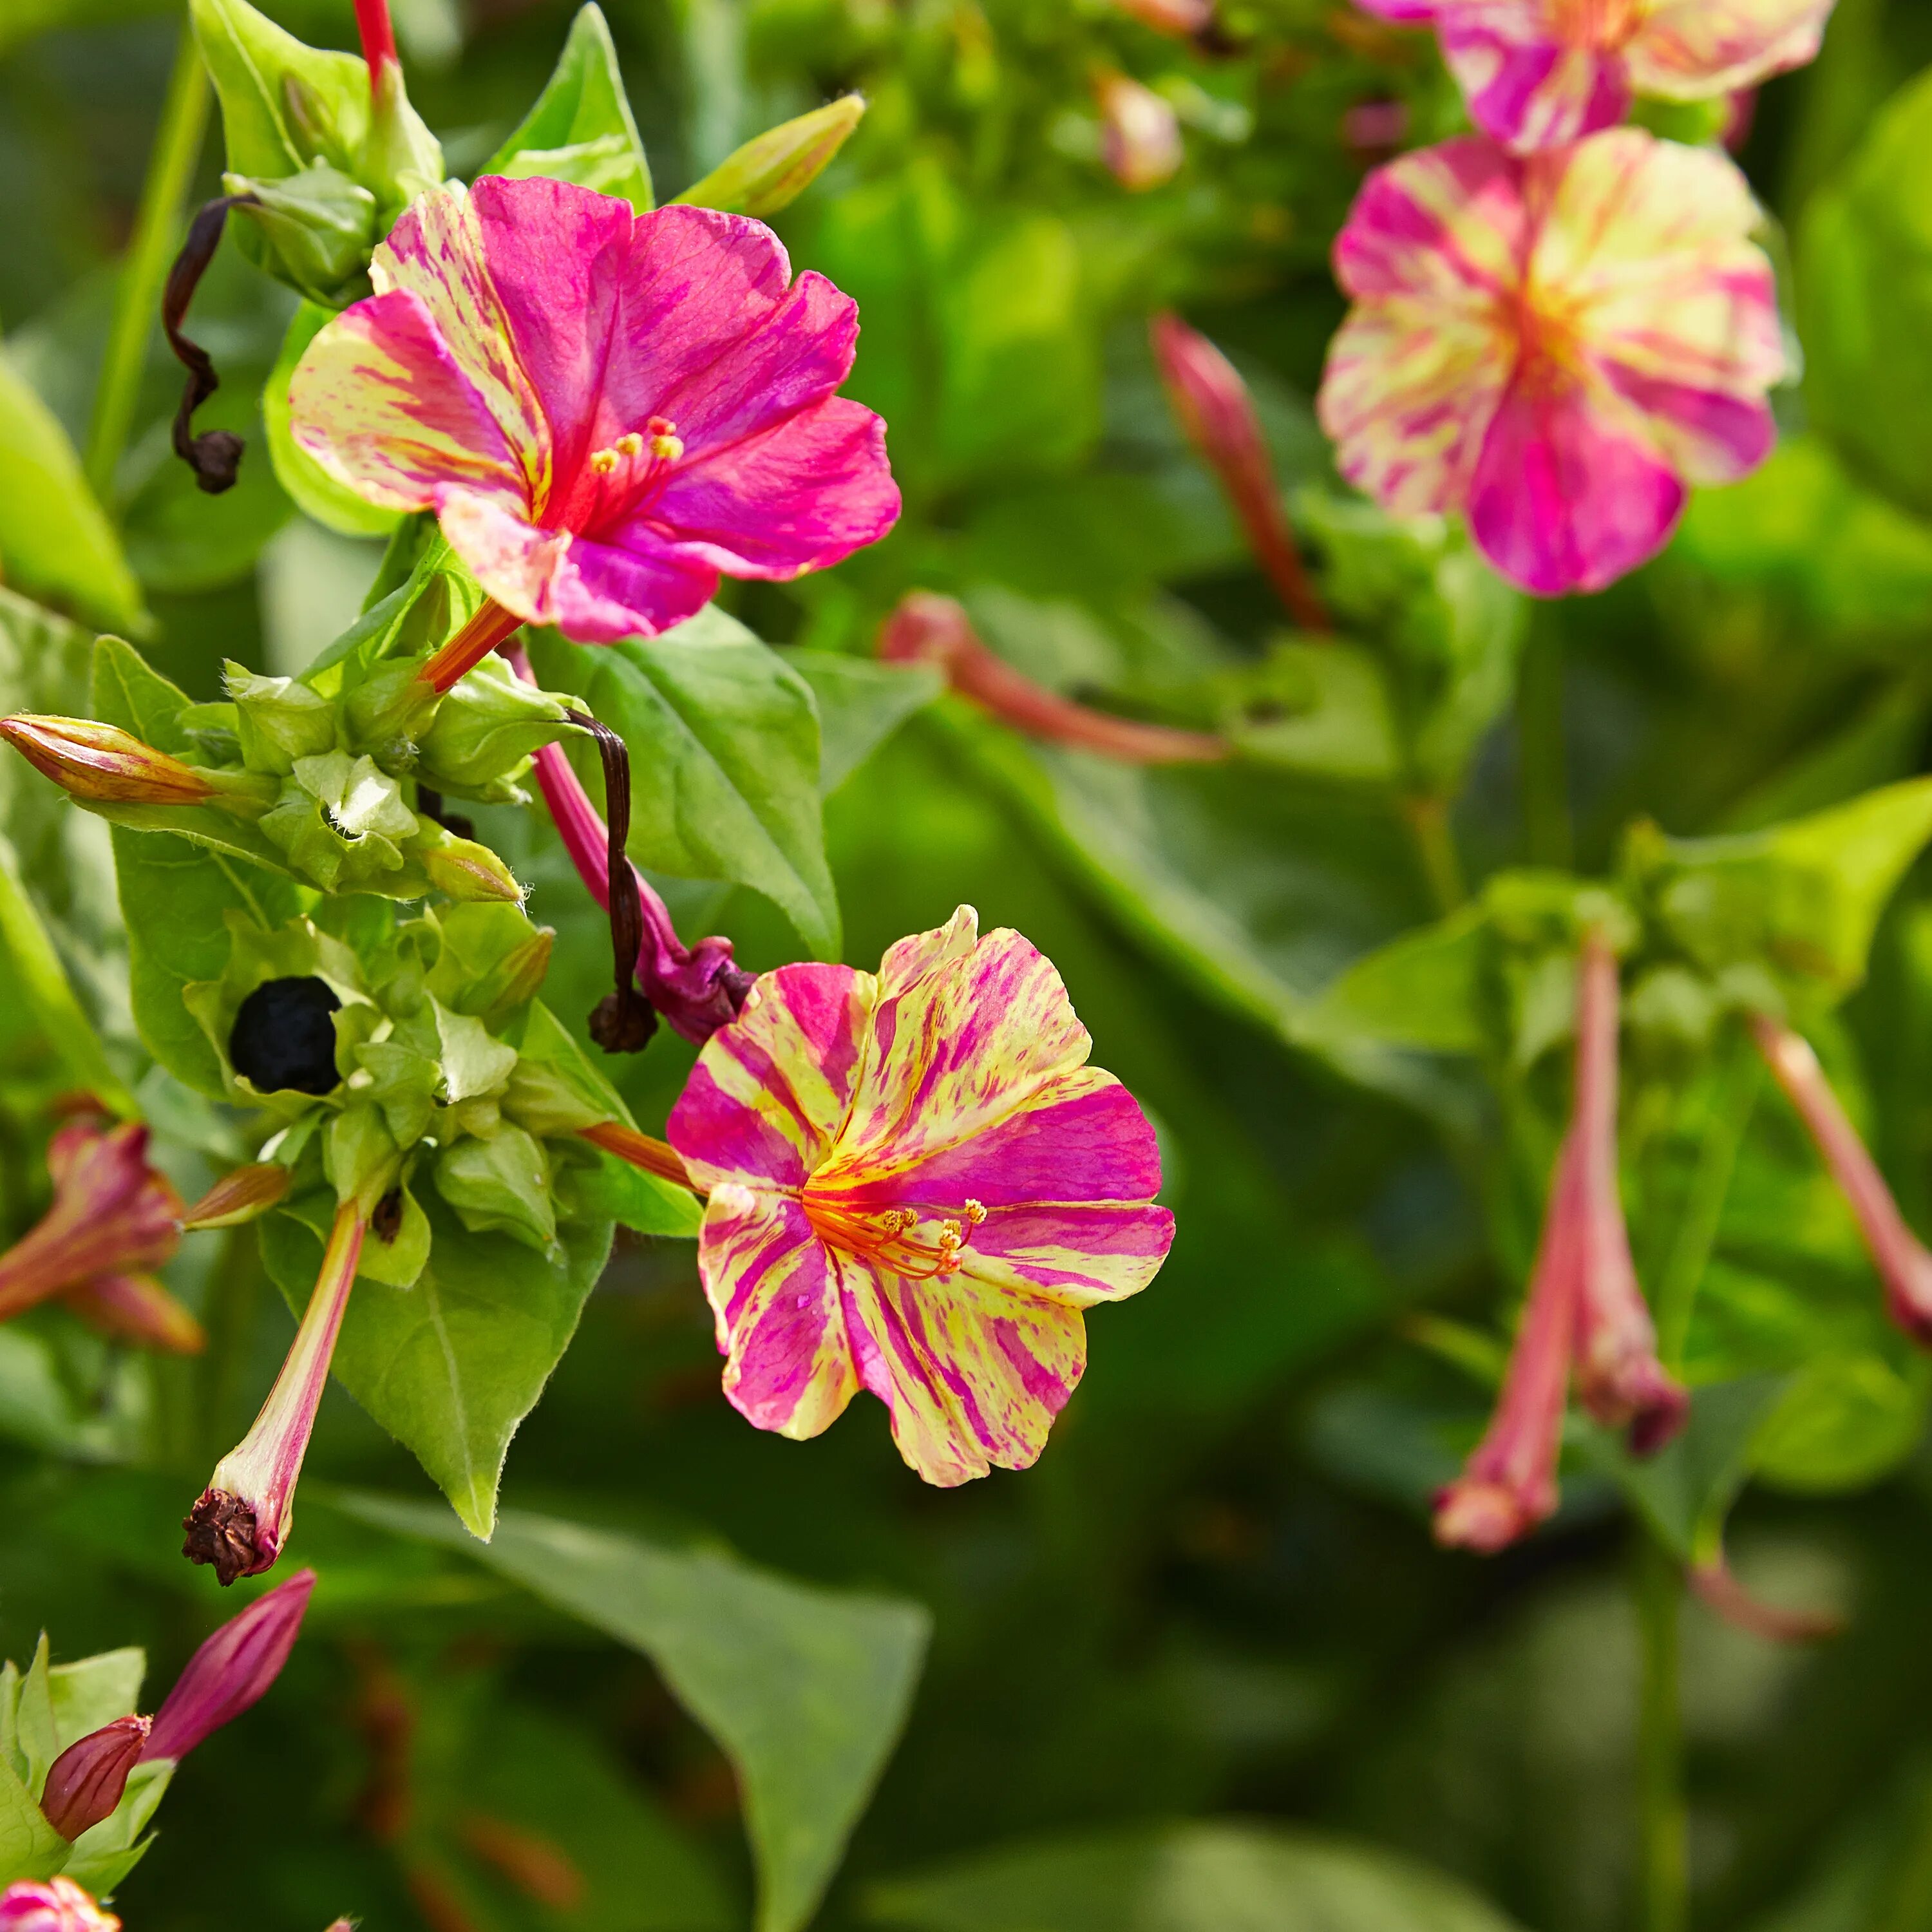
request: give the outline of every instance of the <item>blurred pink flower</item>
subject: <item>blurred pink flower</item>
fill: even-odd
[[[1360,0],[1366,9],[1391,21],[1434,22],[1445,59],[1462,88],[1478,128],[1518,152],[1554,148],[1623,120],[1635,93],[1674,100],[1702,100],[1746,87],[1815,58],[1833,0]]]
[[[927,1480],[944,1486],[1034,1462],[1085,1365],[1084,1308],[1138,1292],[1160,1269],[1173,1236],[1172,1214],[1152,1203],[1161,1180],[1156,1137],[1138,1106],[1113,1076],[1084,1064],[1091,1045],[1050,962],[1010,930],[979,937],[974,910],[962,907],[946,926],[897,943],[874,975],[837,964],[788,965],[759,980],[740,1019],[712,1035],[670,1119],[667,1136],[707,1200],[699,1247],[700,1272],[715,1313],[728,1397],[754,1425],[802,1438],[822,1432],[862,1385],[886,1404],[900,1454]]]
[[[117,1916],[100,1906],[87,1892],[68,1878],[57,1876],[46,1880],[24,1880],[11,1883],[0,1895],[0,1932],[118,1932],[122,1922]]]
[[[1785,370],[1771,264],[1750,236],[1760,215],[1742,176],[1722,153],[1676,146],[1628,128],[1596,135],[1558,152],[1518,159],[1484,137],[1463,137],[1400,158],[1369,176],[1334,250],[1336,276],[1355,304],[1330,346],[1318,406],[1344,475],[1396,514],[1462,511],[1489,561],[1520,586],[1544,596],[1600,589],[1660,549],[1684,506],[1687,485],[1736,481],[1764,460],[1776,434],[1764,394]]]
[[[783,580],[832,563],[886,532],[899,512],[878,416],[835,393],[850,370],[857,334],[856,304],[816,273],[792,277],[785,252],[769,228],[749,218],[676,205],[638,216],[626,201],[554,180],[488,178],[434,190],[408,209],[371,261],[376,293],[346,310],[317,334],[292,376],[290,397],[295,439],[333,476],[373,502],[404,512],[430,508],[492,602],[436,660],[431,682],[441,690],[524,621],[551,625],[585,642],[654,635],[695,614],[726,575]]]

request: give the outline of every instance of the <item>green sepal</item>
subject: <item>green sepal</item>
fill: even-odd
[[[437,1190],[471,1233],[503,1233],[541,1253],[548,1252],[556,1240],[556,1224],[549,1164],[539,1142],[524,1130],[506,1123],[489,1138],[466,1138],[440,1153],[434,1168]]]

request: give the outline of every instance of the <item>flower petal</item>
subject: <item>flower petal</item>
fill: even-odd
[[[858,1385],[840,1306],[836,1268],[795,1198],[727,1183],[714,1187],[707,1203],[698,1246],[700,1274],[716,1316],[719,1349],[728,1357],[723,1384],[727,1398],[755,1426],[803,1439],[821,1432],[842,1412]]]
[[[532,524],[520,508],[501,494],[448,485],[437,491],[436,506],[442,532],[490,596],[526,622],[548,624],[556,621],[555,584],[572,542],[566,532],[540,529]]]
[[[1460,4],[1444,16],[1438,27],[1444,56],[1468,102],[1472,117],[1484,130],[1517,152],[1553,148],[1621,121],[1630,108],[1630,88],[1624,59],[1613,50],[1565,43],[1555,37],[1547,7],[1533,0],[1502,0],[1502,4]]]
[[[760,979],[738,1020],[712,1036],[669,1119],[666,1135],[701,1186],[756,1178],[777,1187],[800,1188],[823,1157],[840,1129],[863,1072],[877,982],[872,976],[843,966],[807,963],[784,967]]]
[[[986,1474],[992,1466],[1022,1468],[1036,1461],[1052,1424],[1084,1370],[1085,1328],[1079,1311],[1057,1302],[959,1274],[941,1282],[878,1272],[841,1257],[842,1301],[861,1382],[888,1406],[895,1443],[908,1463],[927,1482],[949,1487]]]
[[[1643,93],[1676,99],[1706,98],[1744,87],[1811,60],[1817,55],[1833,0],[1664,0],[1651,7],[1626,51],[1635,86]]]
[[[438,331],[428,306],[413,292],[398,290],[358,302],[320,331],[292,373],[290,397],[295,440],[330,473],[371,502],[386,508],[412,512],[430,506],[439,485],[454,483],[520,496],[523,471],[497,421]]]
[[[1146,1288],[1161,1267],[1172,1245],[1175,1226],[1170,1210],[1150,1204],[1035,1204],[990,1209],[986,1220],[973,1229],[958,1270],[962,1276],[982,1284],[1040,1294],[1046,1300],[1082,1309],[1102,1300],[1121,1300]]]
[[[836,398],[817,404],[772,428],[681,465],[638,521],[674,532],[680,553],[704,560],[735,576],[786,579],[811,568],[828,566],[885,535],[898,518],[901,497],[886,460],[884,421],[857,403]],[[635,524],[611,539],[630,549]]]
[[[720,576],[702,546],[667,543],[646,530],[632,529],[606,542],[580,536],[571,538],[553,584],[555,622],[570,637],[584,642],[610,642],[630,637],[654,637],[697,614],[717,592]]]

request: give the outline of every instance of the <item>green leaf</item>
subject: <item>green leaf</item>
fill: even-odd
[[[159,1760],[135,1766],[116,1810],[76,1839],[62,1872],[99,1898],[112,1893],[140,1862],[154,1839],[142,1836],[170,1784],[176,1767],[174,1760]]]
[[[536,638],[532,657],[544,688],[581,694],[598,718],[622,734],[631,751],[634,805],[629,851],[641,866],[676,876],[728,880],[753,887],[778,904],[817,957],[835,958],[840,951],[840,920],[835,889],[824,857],[818,781],[821,754],[818,722],[810,686],[776,653],[715,608],[659,638],[594,648],[577,647],[548,632]],[[592,754],[568,747],[594,793],[600,784]]]
[[[48,1823],[11,1765],[0,1759],[0,1886],[25,1878],[46,1877],[59,1871],[69,1857],[69,1845]]]
[[[1932,326],[1932,72],[1903,88],[1879,114],[1850,162],[1809,200],[1800,230],[1797,260],[1800,326],[1806,349],[1806,399],[1813,424],[1833,442],[1856,472],[1912,511],[1932,515],[1932,362],[1924,349]]]
[[[566,181],[629,200],[639,214],[654,206],[651,174],[622,83],[615,48],[603,13],[596,4],[587,4],[577,14],[552,76],[525,119],[478,173],[518,178],[542,177]]]
[[[118,1718],[135,1712],[147,1664],[143,1650],[129,1646],[51,1667],[47,1677],[56,1748],[60,1750]]]
[[[352,1291],[332,1364],[337,1378],[370,1415],[416,1456],[472,1535],[488,1539],[494,1526],[496,1491],[512,1436],[537,1400],[575,1330],[582,1306],[609,1256],[612,1231],[608,1222],[566,1223],[548,1256],[497,1235],[471,1234],[431,1189],[417,1190],[433,1233],[429,1261],[412,1286],[400,1288],[360,1277]],[[332,1196],[317,1194],[260,1223],[263,1258],[293,1312],[305,1307],[320,1265]]]
[[[1325,992],[1321,1002],[1322,1022],[1339,1032],[1428,1052],[1480,1054],[1490,1045],[1492,1030],[1486,1018],[1491,998],[1487,978],[1491,944],[1487,911],[1471,905],[1439,923],[1405,935],[1353,963]]]
[[[812,689],[818,714],[821,740],[819,785],[821,796],[828,796],[909,718],[935,700],[946,688],[944,674],[935,666],[890,664],[836,652],[795,648],[783,652],[784,662],[803,677]]]
[[[298,508],[331,530],[350,536],[387,535],[399,524],[401,514],[370,504],[330,475],[292,440],[289,387],[296,364],[322,327],[334,319],[335,311],[305,299],[290,321],[277,359],[262,394],[262,409],[266,440],[274,476]]]
[[[121,906],[128,931],[131,1002],[140,1036],[160,1064],[189,1087],[214,1098],[226,1097],[220,1058],[181,998],[184,986],[222,978],[230,954],[227,914],[238,911],[265,932],[278,928],[298,910],[293,882],[168,832],[134,831],[116,826],[112,834]],[[93,712],[163,751],[192,756],[193,748],[179,720],[186,697],[124,644],[106,638],[96,650]]]
[[[0,470],[7,485],[0,493],[0,578],[106,626],[141,632],[150,626],[138,586],[108,519],[86,482],[79,459],[58,420],[18,372],[0,346]]]
[[[910,1932],[1509,1932],[1511,1922],[1454,1877],[1367,1843],[1298,1830],[1210,1822],[1131,1829],[1064,1839],[962,1860],[874,1887],[867,1902],[870,1922]]]
[[[832,1592],[795,1582],[716,1550],[679,1550],[536,1514],[506,1511],[490,1545],[468,1552],[547,1601],[650,1657],[676,1696],[722,1744],[736,1770],[760,1881],[758,1932],[795,1932],[810,1918],[904,1721],[930,1628],[923,1609],[901,1600]],[[450,1544],[458,1540],[440,1513],[417,1504],[364,1496],[338,1499],[341,1508],[382,1528]]]
[[[1924,1373],[1902,1373],[1881,1356],[1868,1354],[1822,1355],[1805,1363],[1793,1375],[1754,1440],[1752,1473],[1774,1487],[1800,1495],[1827,1495],[1863,1490],[1896,1468],[1914,1449],[1924,1430],[1928,1398]]]

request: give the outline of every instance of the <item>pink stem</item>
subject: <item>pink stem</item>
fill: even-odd
[[[355,10],[364,57],[369,69],[372,94],[379,91],[380,77],[385,67],[398,68],[400,64],[388,0],[355,0]]]

